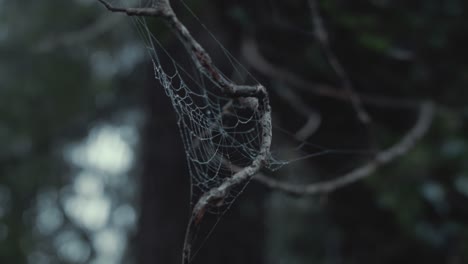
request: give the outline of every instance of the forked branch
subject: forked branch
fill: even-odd
[[[349,101],[351,100],[348,95],[343,89],[334,87],[327,84],[317,83],[311,82],[292,72],[267,60],[261,53],[255,40],[251,38],[243,40],[242,47],[242,52],[247,63],[262,74],[270,78],[290,85],[296,89],[316,95],[331,98],[342,101]],[[390,108],[406,108],[411,109],[416,108],[420,105],[417,101],[404,99],[399,99],[383,96],[364,94],[357,94],[363,103],[374,106]]]
[[[370,161],[364,165],[355,169],[352,171],[336,178],[332,180],[317,183],[301,185],[297,184],[293,184],[268,177],[262,174],[257,174],[254,179],[273,189],[285,192],[289,194],[301,196],[328,193],[343,187],[367,177],[371,175],[381,166],[387,164],[408,152],[415,144],[419,140],[427,133],[432,122],[433,117],[434,107],[431,102],[423,102],[420,107],[418,118],[415,124],[399,142],[386,150],[380,152]]]
[[[224,199],[229,193],[232,188],[246,181],[258,172],[268,161],[270,154],[270,148],[272,136],[271,111],[269,101],[268,94],[264,86],[260,85],[239,85],[232,82],[225,77],[212,62],[211,57],[193,37],[185,26],[178,18],[169,3],[169,0],[158,0],[152,7],[140,8],[127,8],[115,7],[105,0],[97,0],[101,3],[110,11],[124,13],[130,16],[148,16],[162,18],[170,28],[179,36],[191,58],[198,70],[219,88],[227,97],[234,98],[242,97],[244,99],[239,101],[244,103],[246,107],[256,106],[253,110],[257,112],[261,128],[261,143],[259,149],[259,153],[249,166],[243,168],[218,186],[208,191],[201,196],[194,206],[191,217],[189,221],[184,242],[183,257],[183,263],[189,263],[191,259],[191,249],[193,241],[194,232],[197,226],[210,206],[217,201]]]

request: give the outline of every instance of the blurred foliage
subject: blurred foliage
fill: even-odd
[[[0,152],[0,263],[69,263],[73,259],[63,255],[62,239],[73,242],[78,247],[90,248],[92,233],[83,228],[64,211],[64,199],[67,189],[71,188],[76,171],[65,159],[64,153],[70,144],[87,136],[93,126],[105,120],[119,122],[118,113],[135,105],[137,91],[128,92],[128,86],[120,81],[131,75],[136,61],[132,56],[125,56],[126,62],[117,62],[119,54],[130,51],[132,45],[141,49],[131,27],[123,22],[116,31],[110,26],[105,32],[98,32],[91,41],[80,43],[78,36],[76,42],[70,43],[62,40],[80,35],[83,28],[92,27],[103,15],[97,4],[89,1],[42,1],[38,2],[24,1],[0,1]],[[41,227],[41,208],[52,214],[42,224],[54,225],[51,221],[59,221],[53,231],[44,233]],[[74,257],[79,262],[87,261],[88,254]],[[136,87],[139,79],[132,79]]]

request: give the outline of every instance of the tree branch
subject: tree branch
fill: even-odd
[[[312,16],[314,31],[316,37],[320,43],[325,54],[331,66],[341,81],[343,87],[346,91],[355,110],[358,116],[359,120],[365,124],[369,123],[371,119],[369,115],[366,111],[362,105],[360,97],[355,92],[350,79],[344,68],[331,48],[329,42],[328,34],[323,24],[323,20],[320,14],[318,6],[316,0],[310,0],[308,1]]]
[[[259,149],[259,153],[255,158],[250,165],[237,172],[230,178],[228,178],[217,187],[213,188],[202,195],[193,207],[192,214],[188,224],[184,243],[183,254],[183,263],[189,263],[191,260],[191,249],[194,237],[194,232],[206,212],[211,205],[217,201],[224,199],[232,188],[244,182],[249,179],[259,171],[263,166],[267,164],[270,156],[270,149],[272,137],[271,111],[268,94],[266,88],[261,85],[238,85],[225,78],[223,74],[213,64],[210,56],[196,40],[192,36],[184,24],[180,22],[169,3],[169,0],[158,0],[152,7],[144,8],[122,8],[113,6],[105,0],[97,0],[101,3],[110,11],[125,13],[130,16],[148,16],[157,17],[163,19],[170,28],[177,34],[200,72],[204,75],[219,88],[221,92],[232,98],[243,97],[243,100],[238,100],[248,107],[256,106],[252,109],[258,113],[262,130],[261,135],[262,140]]]
[[[298,141],[303,141],[310,137],[319,127],[321,123],[321,115],[315,110],[306,103],[300,96],[296,94],[294,90],[289,87],[278,87],[272,84],[272,89],[278,94],[280,98],[289,104],[291,108],[295,110],[298,113],[302,115],[306,118],[306,122],[302,126],[300,129],[298,129],[294,136]]]
[[[336,100],[349,101],[350,99],[348,95],[340,89],[334,87],[326,84],[315,83],[304,79],[289,70],[273,64],[263,57],[259,50],[256,42],[253,39],[249,38],[243,41],[242,46],[242,53],[246,60],[254,69],[267,76],[273,79],[281,81],[291,85],[298,89],[320,96],[336,99]],[[417,108],[419,105],[418,101],[397,99],[384,96],[371,95],[367,94],[358,94],[363,103],[374,106],[396,108]]]
[[[377,170],[381,166],[387,164],[408,152],[415,144],[419,140],[427,133],[431,124],[433,117],[434,107],[431,102],[423,102],[420,107],[420,111],[417,122],[400,141],[388,149],[377,154],[374,159],[362,166],[357,168],[352,171],[332,180],[316,183],[303,185],[293,184],[273,179],[262,174],[257,174],[253,179],[258,181],[273,189],[285,192],[289,194],[302,196],[305,195],[312,195],[331,192],[369,176]]]

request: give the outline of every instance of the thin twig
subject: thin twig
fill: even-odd
[[[294,92],[294,90],[288,87],[277,87],[276,85],[272,85],[273,90],[278,94],[280,98],[286,102],[298,113],[302,115],[306,118],[306,121],[302,127],[298,129],[294,136],[298,141],[303,141],[310,137],[319,127],[321,122],[321,118],[320,114],[306,103],[305,103],[303,99]]]
[[[246,60],[254,69],[271,78],[288,84],[305,92],[308,92],[320,96],[336,99],[336,100],[349,101],[350,99],[347,93],[342,90],[326,84],[316,83],[302,78],[298,75],[286,69],[269,62],[259,51],[257,43],[253,39],[249,38],[243,41],[242,46],[242,53]],[[391,97],[365,94],[358,94],[363,103],[370,105],[379,107],[400,108],[416,108],[420,105],[417,101],[411,100],[396,99]]]
[[[308,1],[312,16],[314,30],[316,37],[320,43],[325,54],[331,66],[341,81],[343,87],[347,92],[351,102],[357,114],[359,119],[365,124],[369,123],[371,119],[369,115],[366,111],[362,105],[360,97],[355,92],[350,79],[344,68],[333,51],[330,46],[328,34],[324,26],[323,20],[320,14],[318,6],[316,0],[310,0]]]
[[[419,140],[427,133],[431,124],[433,117],[434,108],[432,102],[425,102],[421,104],[418,119],[412,129],[397,143],[388,149],[378,153],[373,159],[364,165],[353,170],[352,171],[332,180],[316,183],[300,185],[277,180],[260,173],[255,176],[254,179],[273,189],[281,191],[289,194],[302,196],[305,195],[312,195],[332,192],[338,189],[360,180],[371,175],[381,166],[387,164],[408,152],[415,144]]]
[[[105,0],[99,0],[109,11],[125,13],[130,16],[148,16],[157,17],[163,19],[170,28],[179,36],[197,69],[219,88],[226,95],[231,98],[239,98],[243,97],[242,101],[246,107],[257,106],[254,110],[259,116],[260,125],[262,129],[261,134],[262,139],[258,154],[249,166],[243,168],[231,177],[223,181],[219,186],[215,187],[203,194],[195,204],[188,224],[184,242],[182,262],[186,264],[191,262],[191,249],[194,237],[195,230],[208,208],[219,200],[223,200],[229,193],[232,188],[245,182],[258,172],[267,163],[270,156],[270,149],[272,137],[271,111],[268,94],[265,87],[261,85],[238,85],[225,78],[223,74],[213,64],[210,56],[203,48],[193,37],[185,26],[178,18],[169,3],[169,0],[158,0],[152,7],[144,8],[122,8],[113,6]]]

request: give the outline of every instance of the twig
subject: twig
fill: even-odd
[[[130,16],[149,16],[162,18],[168,25],[180,38],[199,71],[218,87],[223,93],[232,98],[237,98],[242,97],[243,99],[239,101],[244,103],[246,107],[253,106],[257,106],[254,110],[259,116],[260,124],[262,129],[261,134],[262,140],[259,149],[259,153],[249,166],[243,168],[218,186],[213,188],[202,195],[193,207],[191,217],[188,224],[184,244],[182,262],[186,264],[191,261],[191,249],[194,237],[194,231],[208,209],[208,207],[220,200],[224,199],[232,188],[246,181],[258,172],[268,161],[270,154],[270,148],[272,136],[271,111],[268,94],[265,87],[261,85],[250,86],[248,85],[238,85],[225,78],[223,74],[215,67],[209,55],[202,47],[192,36],[188,30],[178,18],[172,9],[168,0],[159,0],[152,7],[146,8],[122,8],[113,6],[105,0],[98,0],[109,10],[113,12],[120,12],[125,13]]]
[[[419,140],[427,133],[433,118],[434,107],[431,102],[425,102],[421,104],[418,119],[412,129],[397,143],[388,149],[378,153],[371,161],[364,165],[355,169],[352,171],[332,180],[316,183],[303,185],[293,184],[273,179],[260,173],[253,178],[258,181],[273,189],[285,192],[289,194],[302,196],[305,195],[312,195],[331,192],[369,176],[381,166],[386,164],[403,155],[409,151],[415,144]]]
[[[242,52],[247,62],[256,70],[269,77],[289,84],[300,90],[317,95],[344,101],[349,101],[350,99],[347,93],[342,91],[342,90],[326,84],[315,83],[304,79],[289,70],[273,64],[265,59],[258,49],[256,42],[252,39],[245,39],[242,44]],[[365,94],[358,94],[363,103],[370,105],[381,107],[400,108],[415,108],[419,106],[418,102],[411,100],[396,99],[384,96],[371,95]]]
[[[318,6],[316,0],[310,0],[308,1],[312,16],[315,34],[322,47],[327,58],[331,66],[341,81],[343,87],[347,92],[351,102],[357,114],[359,119],[365,124],[369,123],[371,119],[369,115],[363,107],[361,101],[360,97],[356,94],[354,90],[350,79],[344,68],[332,50],[329,41],[328,34],[323,24],[323,20],[320,14]]]
[[[294,136],[298,141],[303,141],[310,137],[318,128],[321,122],[321,116],[313,109],[309,105],[305,103],[303,99],[294,92],[291,88],[287,87],[275,87],[275,85],[272,85],[273,90],[278,94],[281,99],[285,101],[298,113],[306,117],[306,121],[302,127],[298,129]]]

